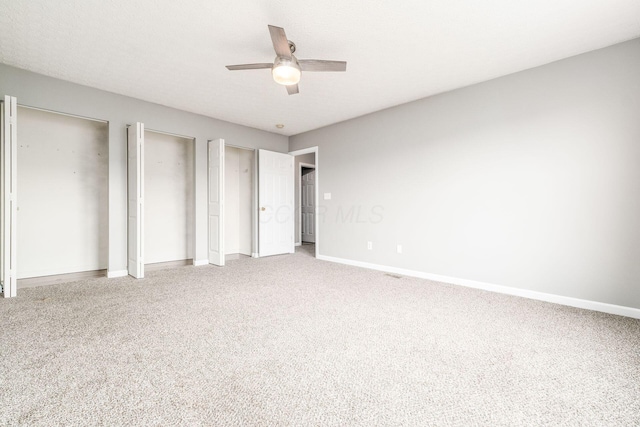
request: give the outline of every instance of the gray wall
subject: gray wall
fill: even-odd
[[[320,231],[320,254],[348,259],[619,305],[640,308],[640,38],[631,41],[483,83],[478,84],[291,137],[289,151],[319,145],[321,193],[332,192],[332,201],[321,200],[323,214]],[[403,254],[396,254],[396,244],[403,244]],[[373,250],[368,252],[366,242],[373,241]]]
[[[127,269],[127,178],[126,125],[137,121],[144,122],[147,129],[157,130],[195,138],[195,220],[196,260],[207,260],[207,164],[207,139],[224,138],[226,143],[238,146],[267,149],[285,153],[289,147],[287,137],[258,130],[214,119],[63,81],[0,64],[0,96],[9,95],[17,97],[19,104],[82,116],[106,120],[109,124],[109,271],[121,271]],[[21,122],[18,115],[18,127]]]

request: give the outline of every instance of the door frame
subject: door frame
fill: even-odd
[[[316,165],[307,163],[299,162],[299,168],[297,176],[298,189],[302,190],[302,169],[305,168],[312,169],[316,170]],[[301,213],[302,205],[302,195],[301,193],[298,202],[298,217],[299,231],[298,235],[300,244],[295,246],[302,246],[302,211]],[[315,200],[315,193],[314,198]],[[315,209],[315,202],[314,207]]]
[[[321,230],[318,210],[319,212],[319,204],[320,172],[319,149],[318,145],[308,148],[291,151],[288,154],[295,156],[312,153],[315,153],[315,178],[316,182],[315,191],[315,210],[314,214],[315,220],[315,231],[316,235],[315,250],[315,257],[318,258],[320,251],[320,244]]]

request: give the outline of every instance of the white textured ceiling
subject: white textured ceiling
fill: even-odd
[[[640,0],[623,0],[299,0],[0,0],[0,62],[46,75],[281,134],[292,135],[424,97],[526,69],[640,36]],[[298,58],[348,60],[347,73],[303,73],[299,94],[292,96],[272,80],[269,70],[228,71],[224,65],[272,61],[275,57],[266,24],[285,27],[288,38],[296,42]],[[285,129],[275,129],[276,123],[285,123]]]

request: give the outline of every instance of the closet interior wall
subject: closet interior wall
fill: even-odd
[[[175,261],[192,260],[194,255],[194,140],[187,138],[147,130],[145,132],[144,157],[144,242],[145,264],[151,264]]]
[[[25,107],[18,107],[17,197],[18,202],[17,225],[17,278],[21,279],[107,269],[108,260],[108,123]]]
[[[254,150],[245,149],[227,146],[225,150],[225,247],[225,255],[232,255],[238,254],[252,256],[253,219],[252,214],[253,210],[254,182]]]

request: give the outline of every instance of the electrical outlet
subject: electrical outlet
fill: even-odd
[[[397,247],[397,253],[400,254],[402,253],[402,245],[398,244]]]
[[[372,242],[370,241],[368,241],[367,244],[367,248],[368,250],[372,250],[373,246]]]

